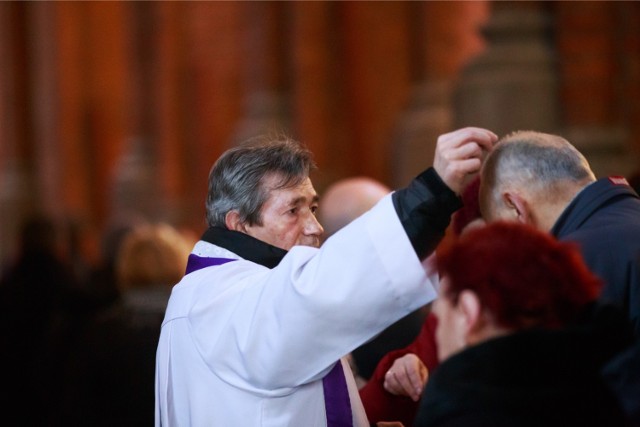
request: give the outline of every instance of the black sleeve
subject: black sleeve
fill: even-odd
[[[392,198],[395,209],[402,224],[419,258],[424,259],[433,252],[444,235],[446,229],[450,222],[451,215],[462,206],[462,201],[441,179],[432,167],[417,176],[406,188],[393,192]]]

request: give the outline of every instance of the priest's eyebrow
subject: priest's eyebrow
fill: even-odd
[[[292,206],[298,206],[305,203],[308,199],[304,196],[300,196],[295,198],[290,201],[289,205]],[[314,204],[318,204],[320,199],[319,195],[315,194],[312,198],[310,202],[310,203]]]

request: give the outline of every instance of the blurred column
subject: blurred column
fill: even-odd
[[[621,47],[619,54],[621,59],[623,72],[622,81],[623,85],[618,104],[622,105],[624,120],[630,131],[630,141],[633,148],[635,163],[634,172],[640,173],[640,24],[640,2],[619,2],[617,14],[619,19],[621,35],[621,40],[617,45]]]
[[[403,186],[426,166],[432,164],[437,136],[452,130],[453,122],[452,104],[451,100],[452,88],[462,66],[485,47],[478,30],[488,15],[488,2],[481,1],[467,2],[450,2],[430,1],[428,2],[409,2],[409,23],[411,30],[410,51],[411,55],[412,87],[407,105],[397,123],[393,139],[392,153],[393,163],[393,186]]]
[[[47,199],[65,210],[64,214],[84,219],[95,224],[93,215],[92,198],[95,193],[92,164],[90,164],[92,145],[86,135],[88,128],[85,111],[88,95],[86,58],[83,51],[86,47],[85,18],[85,5],[80,2],[46,2],[51,7],[42,7],[38,15],[43,20],[48,19],[52,21],[54,26],[50,33],[39,30],[41,37],[54,41],[50,52],[40,49],[40,61],[45,68],[39,71],[42,86],[48,90],[38,95],[40,102],[50,102],[49,106],[53,111],[44,110],[44,116],[38,120],[39,134],[55,146],[57,165],[50,168],[57,176],[58,187],[57,200]]]
[[[61,163],[57,125],[57,98],[59,94],[56,87],[56,54],[57,50],[55,32],[55,4],[50,2],[35,2],[29,4],[28,25],[30,29],[31,49],[30,85],[33,91],[30,112],[31,122],[33,130],[34,156],[34,174],[39,192],[39,198],[38,202],[44,212],[57,217],[64,216],[66,212],[63,205],[59,203],[62,197],[59,167]]]
[[[83,9],[83,35],[86,41],[82,46],[82,66],[85,71],[86,98],[82,114],[83,129],[82,136],[88,149],[87,156],[92,178],[91,204],[97,223],[102,225],[122,210],[135,209],[136,204],[145,205],[145,198],[136,201],[117,198],[121,191],[128,191],[121,176],[117,176],[116,165],[132,148],[126,144],[139,136],[134,133],[138,130],[136,118],[135,74],[137,70],[132,60],[135,50],[133,24],[133,2],[81,2]]]
[[[25,3],[11,2],[0,2],[0,91],[1,95],[0,100],[0,237],[0,271],[4,263],[15,254],[18,232],[23,218],[30,211],[36,199],[32,180],[29,174],[30,167],[31,139],[28,121],[28,100],[29,96],[27,68],[28,57],[25,19]]]
[[[184,69],[183,38],[184,2],[151,2],[153,5],[152,20],[154,57],[149,66],[151,86],[149,99],[153,106],[154,115],[151,124],[157,164],[157,178],[155,184],[162,200],[159,208],[162,218],[174,224],[180,224],[186,221],[186,211],[187,189],[186,146],[183,135],[185,120],[183,109],[180,84]]]
[[[483,31],[487,41],[487,49],[465,67],[455,89],[454,102],[455,115],[454,119],[455,127],[472,126],[486,127],[500,135],[519,129],[533,129],[543,131],[559,131],[558,77],[556,57],[552,44],[550,16],[540,2],[492,2],[491,16]]]
[[[123,126],[119,152],[112,167],[110,194],[111,198],[109,222],[118,224],[141,220],[156,220],[164,219],[164,195],[161,174],[158,162],[160,155],[159,141],[160,137],[157,126],[159,92],[156,83],[160,45],[156,41],[160,30],[157,9],[165,2],[124,2],[122,9],[113,12],[114,26],[121,26],[127,33],[128,37],[120,41],[119,66],[127,72],[120,82],[124,97],[121,101],[126,107],[121,118]]]
[[[260,1],[258,2],[242,2],[246,15],[245,30],[246,56],[246,84],[247,92],[244,98],[244,112],[231,141],[237,143],[261,134],[280,133],[290,134],[290,111],[288,82],[290,81],[288,52],[290,47],[288,33],[289,29],[288,2]]]
[[[633,148],[635,163],[635,172],[640,173],[640,24],[640,2],[618,2],[616,13],[618,17],[620,38],[617,44],[620,48],[618,53],[622,66],[622,88],[618,90],[619,96],[618,105],[622,106],[623,119],[630,131],[630,141]]]
[[[348,139],[344,103],[344,83],[339,66],[339,51],[340,32],[338,31],[337,12],[340,5],[336,2],[303,2],[289,2],[291,17],[291,75],[292,129],[294,136],[304,142],[314,154],[314,158],[319,167],[318,176],[313,178],[316,188],[320,188],[345,174],[348,162]]]
[[[246,49],[244,45],[245,29],[244,13],[247,2],[199,2],[178,2],[184,21],[177,37],[179,62],[183,67],[180,71],[178,107],[181,122],[181,144],[184,158],[186,195],[189,206],[195,207],[186,212],[189,221],[198,232],[204,227],[204,201],[206,196],[208,175],[213,162],[228,148],[242,113],[245,77],[243,67],[247,58]]]
[[[352,174],[360,174],[372,177],[386,183],[390,182],[392,169],[390,158],[392,147],[392,135],[399,111],[406,105],[411,79],[411,73],[409,61],[410,29],[408,25],[410,2],[355,2],[339,2],[340,13],[339,28],[344,39],[342,49],[342,69],[346,95],[345,110],[350,129],[348,157]]]
[[[623,69],[624,57],[628,54],[621,43],[623,15],[626,2],[593,1],[589,2],[557,2],[556,9],[556,40],[560,58],[560,73],[561,79],[560,94],[562,101],[565,126],[564,134],[587,158],[597,176],[610,174],[625,175],[636,167],[635,158],[629,154],[629,129],[623,119],[624,109],[630,104],[639,102],[633,99],[633,94],[625,92]],[[637,28],[637,21],[632,25]]]

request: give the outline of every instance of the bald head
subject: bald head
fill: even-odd
[[[523,219],[541,228],[550,227],[555,219],[581,189],[596,179],[585,157],[565,139],[560,136],[532,131],[519,131],[508,135],[500,140],[486,159],[481,172],[480,205],[483,217],[489,221],[512,218],[517,214],[523,214],[515,208],[514,203],[520,200],[528,207],[524,213],[531,216]]]
[[[325,237],[328,237],[353,220],[364,213],[372,207],[382,198],[392,190],[383,184],[370,178],[364,177],[353,177],[337,181],[328,187],[321,200],[320,208],[318,212],[319,219],[325,230]]]

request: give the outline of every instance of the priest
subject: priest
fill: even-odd
[[[215,163],[210,173],[206,209],[208,228],[192,251],[184,278],[173,289],[160,334],[156,364],[156,426],[369,426],[351,372],[342,357],[402,317],[436,298],[436,276],[423,261],[430,255],[442,237],[452,214],[461,204],[458,194],[466,181],[480,169],[483,157],[497,139],[494,133],[480,128],[463,128],[438,137],[433,164],[404,188],[391,193],[366,213],[333,235],[320,247],[323,229],[316,219],[319,198],[308,175],[313,166],[311,153],[299,143],[285,138],[254,140],[226,151]]]

